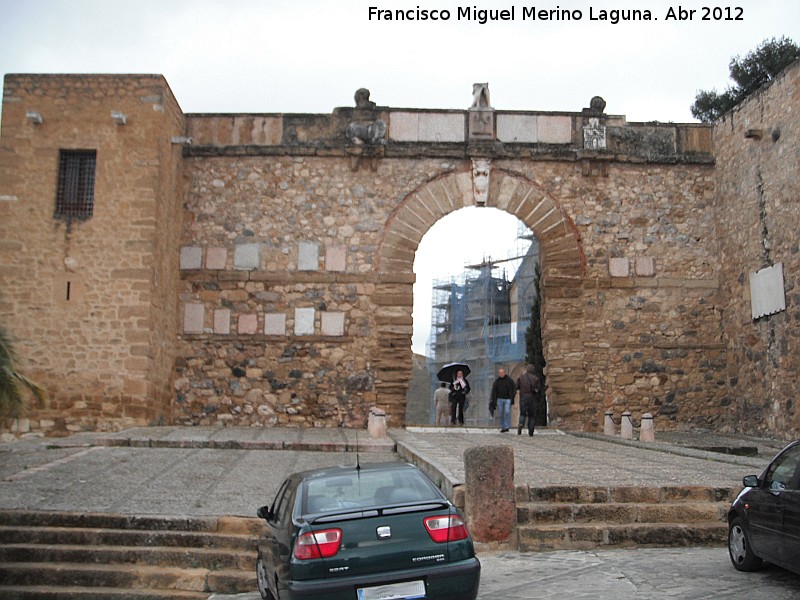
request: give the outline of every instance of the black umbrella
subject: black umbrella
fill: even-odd
[[[438,371],[437,376],[438,380],[443,382],[452,383],[455,379],[457,372],[462,371],[464,377],[467,377],[471,371],[469,366],[463,363],[456,363],[449,363],[445,365]]]

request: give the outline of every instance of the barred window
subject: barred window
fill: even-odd
[[[61,150],[59,154],[59,166],[55,218],[69,220],[77,219],[82,221],[89,218],[93,215],[96,150]]]

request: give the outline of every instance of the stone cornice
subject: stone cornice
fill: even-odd
[[[659,164],[684,164],[711,165],[716,164],[713,155],[705,153],[690,153],[646,156],[598,150],[588,150],[551,144],[514,144],[497,142],[489,143],[446,143],[409,142],[388,144],[378,147],[339,145],[185,145],[182,150],[184,158],[282,156],[311,157],[330,157],[356,159],[420,159],[429,158],[468,159],[472,158],[509,159],[528,159],[540,161],[555,161],[578,162],[586,160],[610,163]]]
[[[413,285],[416,280],[415,274],[369,273],[362,274],[354,273],[341,273],[300,271],[282,272],[222,270],[203,270],[181,270],[181,279],[188,281],[200,283],[213,282],[261,282],[275,285],[304,284],[317,284],[321,285],[340,284],[361,284],[365,283]]]
[[[263,344],[269,342],[279,342],[288,341],[315,344],[329,343],[338,345],[343,344],[351,344],[355,339],[351,336],[299,335],[278,335],[256,334],[223,334],[203,333],[193,334],[184,332],[177,337],[180,339],[191,341],[202,341],[210,343],[216,343],[233,342],[245,344],[249,343],[254,344]]]

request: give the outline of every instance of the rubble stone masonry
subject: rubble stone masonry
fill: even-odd
[[[721,288],[724,339],[729,363],[725,384],[730,388],[731,405],[726,416],[732,427],[752,433],[796,439],[800,430],[800,380],[797,375],[800,370],[800,244],[800,62],[795,62],[770,85],[744,102],[722,118],[714,130],[718,188],[714,207],[720,244]],[[750,305],[750,274],[779,263],[783,266],[785,310],[754,320]]]
[[[0,319],[18,342],[23,370],[46,385],[54,401],[49,409],[31,411],[32,428],[50,432],[156,423],[318,427],[365,427],[371,405],[384,408],[390,426],[402,425],[411,366],[413,264],[418,243],[435,222],[460,208],[482,204],[514,214],[536,233],[542,253],[542,318],[551,416],[565,429],[602,431],[605,410],[653,413],[659,428],[698,427],[789,435],[797,426],[792,373],[797,316],[793,292],[798,246],[789,233],[796,228],[797,122],[788,116],[797,111],[797,66],[713,129],[705,125],[637,124],[594,108],[572,113],[485,111],[473,121],[466,110],[391,109],[365,102],[324,115],[182,114],[161,76],[6,76],[0,161]],[[53,218],[58,149],[97,149],[95,212],[90,220],[68,224]],[[787,311],[755,322],[749,318],[748,272],[783,260],[787,283]],[[126,125],[115,124],[110,111],[126,113]],[[757,128],[767,131],[756,141],[742,133]],[[40,125],[25,116],[31,109],[42,113]]]

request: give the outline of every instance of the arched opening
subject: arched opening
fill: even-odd
[[[415,354],[412,378],[406,398],[406,425],[437,424],[433,395],[438,383],[436,374],[443,365],[459,361],[469,365],[471,372],[468,379],[472,390],[465,416],[465,425],[482,427],[494,425],[494,421],[488,409],[488,400],[497,369],[503,368],[509,375],[520,371],[526,355],[526,331],[531,323],[530,312],[535,300],[535,275],[539,261],[538,243],[530,230],[514,215],[491,207],[466,207],[450,213],[435,223],[423,237],[417,250],[414,266],[415,271],[412,348]]]
[[[577,228],[557,202],[531,180],[518,174],[495,168],[490,170],[488,186],[480,204],[502,210],[515,216],[531,230],[539,242],[541,255],[542,339],[548,361],[548,397],[552,416],[560,417],[580,413],[585,384],[584,349],[574,327],[584,310],[581,298],[586,262]],[[378,307],[376,318],[387,322],[411,311],[411,303],[394,301],[412,297],[414,259],[423,236],[443,217],[462,208],[477,205],[472,169],[466,166],[461,170],[447,173],[429,181],[407,195],[387,221],[378,251],[377,268],[379,273],[391,278],[394,294],[385,296],[386,301]],[[394,414],[402,414],[405,407],[405,393],[412,369],[412,327],[399,328],[386,326],[381,330],[379,325],[380,346],[387,352],[377,373],[376,391],[388,404],[394,403]],[[397,381],[406,381],[401,394]]]

